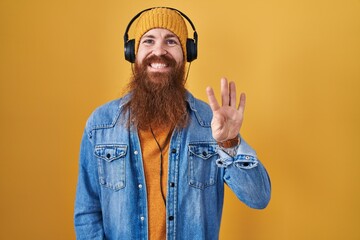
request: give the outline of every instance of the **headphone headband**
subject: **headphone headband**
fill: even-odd
[[[143,10],[137,14],[131,19],[126,28],[124,35],[124,45],[125,59],[130,62],[133,63],[135,62],[135,39],[128,40],[128,31],[129,31],[132,24],[141,14],[147,11],[157,8],[166,8],[178,12],[182,17],[186,19],[191,26],[193,30],[193,39],[187,39],[186,45],[187,57],[187,61],[190,62],[196,59],[197,57],[197,50],[198,36],[194,25],[188,16],[187,16],[182,12],[174,8],[168,7],[155,7],[151,8],[148,8],[144,10]]]

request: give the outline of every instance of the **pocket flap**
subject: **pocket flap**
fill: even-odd
[[[106,161],[110,162],[114,160],[118,159],[126,155],[127,150],[127,146],[125,145],[98,145],[96,146],[95,147],[94,154],[99,158],[103,159]]]
[[[217,154],[217,144],[199,143],[195,144],[191,144],[189,145],[189,149],[190,153],[205,160],[210,158],[216,154]]]

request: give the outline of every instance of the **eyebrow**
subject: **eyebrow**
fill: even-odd
[[[179,38],[174,34],[167,34],[165,37],[165,39],[172,38]]]
[[[176,38],[178,37],[174,34],[166,34],[164,38],[167,39],[172,38]],[[153,35],[146,35],[146,34],[141,38],[149,38],[154,39],[157,38]]]

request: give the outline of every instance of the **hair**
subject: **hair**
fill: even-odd
[[[146,59],[141,64],[136,61],[134,72],[132,79],[128,85],[128,90],[131,94],[129,102],[125,105],[125,109],[130,111],[130,117],[132,122],[141,129],[146,129],[150,127],[172,126],[185,127],[187,123],[187,111],[185,98],[186,96],[185,82],[184,78],[185,72],[184,62],[177,65],[174,59],[166,55],[162,56],[154,56],[154,55]],[[147,66],[151,61],[164,62],[173,67],[169,73],[147,73]]]

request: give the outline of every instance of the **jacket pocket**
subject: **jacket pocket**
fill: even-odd
[[[99,180],[100,184],[108,188],[112,189],[116,191],[125,187],[125,158],[127,151],[127,145],[117,145],[113,144],[111,145],[99,145],[95,146],[95,150],[94,153],[98,160],[98,168]]]
[[[216,165],[216,159],[218,158],[217,151],[217,144],[211,143],[193,143],[189,144],[188,153],[189,160],[188,165],[188,169],[189,185],[196,188],[203,189],[210,186],[215,184],[217,179],[218,169]]]

